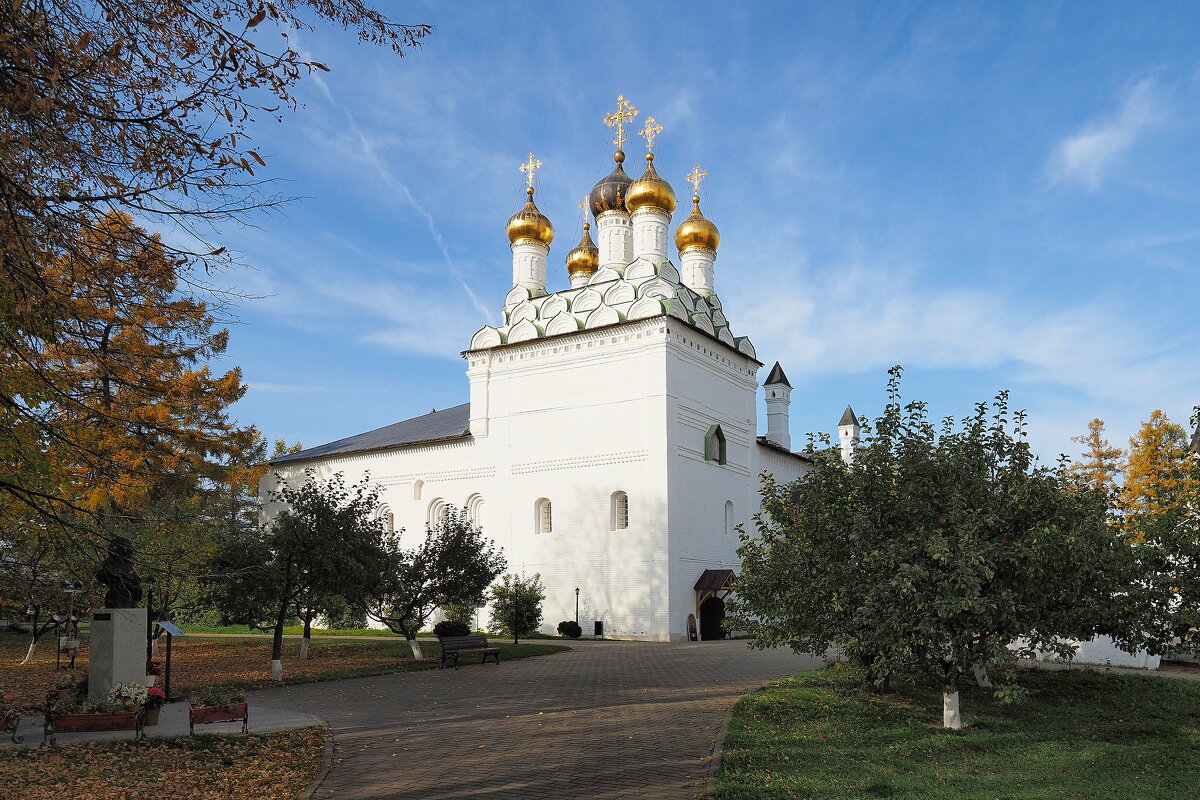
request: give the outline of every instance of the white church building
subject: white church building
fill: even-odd
[[[653,141],[661,127],[646,119],[647,164],[636,180],[623,170],[625,127],[638,112],[621,97],[617,109],[604,120],[616,130],[615,167],[589,193],[598,246],[585,222],[580,243],[565,256],[568,288],[548,289],[546,264],[555,229],[534,203],[534,158],[521,166],[528,180],[527,201],[506,225],[512,253],[513,287],[503,299],[502,323],[477,330],[463,353],[469,385],[468,402],[275,459],[260,490],[263,497],[274,487],[275,473],[292,482],[312,468],[322,478],[341,471],[352,482],[366,473],[382,488],[380,513],[403,538],[422,536],[450,504],[463,508],[503,550],[511,572],[540,573],[545,589],[543,631],[578,615],[584,630],[616,638],[673,641],[721,636],[724,601],[738,566],[736,525],[753,525],[762,471],[786,483],[804,473],[809,461],[791,449],[788,421],[791,386],[778,362],[762,383],[767,410],[765,435],[756,416],[761,362],[751,341],[725,314],[717,290],[718,228],[702,214],[696,193],[689,214],[671,231],[677,209],[674,189],[654,170]],[[851,413],[838,429],[847,451],[858,431]],[[697,166],[689,177],[695,193],[703,175]],[[671,259],[672,238],[679,262]]]

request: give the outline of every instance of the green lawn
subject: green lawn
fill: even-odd
[[[782,800],[786,798],[935,798],[939,800],[1182,800],[1200,796],[1200,684],[1177,679],[1109,674],[1091,671],[1053,672],[1032,669],[1021,672],[1020,681],[1030,692],[1019,704],[1003,705],[973,686],[962,693],[963,720],[969,726],[961,732],[941,730],[941,694],[909,687],[904,695],[877,697],[857,691],[850,671],[808,673],[769,685],[743,698],[737,703],[727,734],[718,782],[717,800]]]

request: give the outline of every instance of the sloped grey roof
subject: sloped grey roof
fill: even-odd
[[[470,403],[463,404],[417,417],[274,459],[270,463],[275,464],[338,454],[387,448],[461,437],[469,434]]]
[[[705,569],[693,588],[696,590],[714,590],[726,588],[732,584],[736,577],[733,570],[725,569]]]
[[[812,463],[814,460],[811,454],[793,451],[786,447],[770,440],[761,435],[756,437],[757,444],[784,454],[790,455],[800,460]]]
[[[858,425],[858,419],[850,405],[848,405],[839,421],[838,426],[839,427],[847,425]]]
[[[781,366],[779,361],[776,361],[763,385],[768,386],[774,384],[782,384],[788,386],[788,388],[793,388],[786,376]]]

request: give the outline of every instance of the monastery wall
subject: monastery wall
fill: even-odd
[[[756,440],[757,361],[720,345],[682,323],[670,320],[671,337],[666,363],[669,399],[667,410],[669,481],[670,634],[673,640],[687,639],[687,615],[697,613],[695,583],[705,569],[740,569],[736,554],[738,539],[734,526],[747,521],[758,508],[755,488]],[[705,458],[706,434],[718,424],[726,439],[726,464]]]
[[[661,368],[667,328],[661,319],[467,354],[473,396],[488,395],[488,434],[479,440],[500,465],[502,505],[484,531],[493,537],[507,530],[503,544],[512,570],[541,574],[546,590],[544,629],[552,632],[559,621],[575,619],[575,587],[579,587],[580,623],[589,634],[597,620],[603,621],[606,635],[654,639],[666,636],[666,560],[665,377]],[[541,533],[536,505],[542,499],[551,501],[552,531]],[[628,521],[614,519],[614,496],[619,491],[627,496]]]

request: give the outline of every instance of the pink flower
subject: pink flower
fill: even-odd
[[[157,687],[150,687],[147,691],[149,696],[158,697],[166,697],[165,692],[161,689]]]
[[[5,694],[4,696],[3,694],[3,699],[7,701],[11,701],[15,699],[15,695],[13,694]]]

